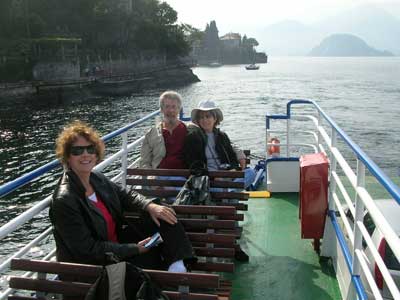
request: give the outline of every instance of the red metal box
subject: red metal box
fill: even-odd
[[[316,154],[305,155],[300,157],[300,200],[299,204],[301,224],[301,236],[305,239],[319,239],[323,237],[326,214],[328,206],[327,196],[328,190],[328,174],[329,162],[324,153],[314,153]]]

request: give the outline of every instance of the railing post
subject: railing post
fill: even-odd
[[[360,270],[361,268],[355,252],[357,249],[362,251],[362,241],[363,239],[361,231],[357,225],[358,221],[363,222],[364,214],[364,204],[358,194],[356,190],[355,199],[355,205],[354,228],[354,247],[352,255],[353,257],[352,267],[353,267],[352,271],[353,275],[360,275]],[[357,187],[365,187],[365,167],[363,163],[357,158]]]
[[[321,126],[322,121],[322,117],[320,112],[318,110],[318,116],[317,133],[318,133],[317,136],[317,150],[318,148],[320,152],[322,150],[320,145],[321,145],[322,136],[321,135],[321,131],[319,130],[319,126]]]
[[[329,210],[335,210],[335,202],[333,198],[333,195],[336,191],[336,182],[333,178],[331,173],[336,172],[337,166],[337,161],[332,151],[332,148],[336,148],[337,144],[337,136],[336,131],[332,126],[331,131],[331,136],[330,155],[329,159],[330,161],[330,166],[329,179],[328,177],[329,183],[329,187],[328,200]],[[319,138],[319,133],[318,135],[318,140]]]
[[[122,146],[123,154],[121,158],[121,166],[122,170],[121,175],[122,173],[121,179],[121,183],[123,188],[126,188],[127,169],[128,163],[128,157],[127,159],[128,153],[128,148],[127,150],[128,142],[128,136],[127,132],[124,132],[122,135]]]
[[[337,144],[337,133],[334,127],[332,125],[331,130],[331,142],[329,146],[329,151],[330,169],[328,177],[329,182],[328,195],[328,211],[336,211],[335,206],[334,195],[336,191],[336,182],[331,173],[336,172],[337,166],[337,161],[332,151],[332,148],[336,148]],[[336,240],[336,234],[331,222],[330,218],[327,217],[325,222],[324,237],[323,235],[324,241],[322,244],[321,251],[321,256],[332,257],[336,255],[335,252],[337,247]]]
[[[290,133],[290,118],[287,119],[286,138],[286,146],[287,144],[286,151],[286,156],[289,157],[290,153],[290,141],[289,137]]]

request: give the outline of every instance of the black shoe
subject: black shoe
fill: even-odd
[[[247,262],[249,261],[249,257],[244,251],[240,249],[235,252],[235,259],[238,261],[243,262]]]

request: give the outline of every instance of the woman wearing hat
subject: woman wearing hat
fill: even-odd
[[[243,152],[237,148],[233,146],[227,134],[217,127],[223,119],[222,111],[217,107],[214,101],[208,100],[200,102],[197,108],[192,110],[191,115],[191,119],[194,124],[187,127],[188,133],[185,139],[184,148],[184,156],[185,162],[188,166],[192,166],[199,161],[203,163],[210,170],[232,170],[230,169],[245,170],[244,185],[246,189],[253,181],[255,177],[255,172],[249,168],[245,168],[245,156]],[[241,249],[235,250],[235,258],[240,261],[248,261],[248,255]]]
[[[217,127],[223,119],[222,111],[217,107],[214,101],[208,100],[200,102],[197,108],[192,110],[191,115],[193,125],[188,126],[188,133],[185,140],[184,153],[185,162],[190,168],[195,162],[200,161],[209,168],[207,170],[236,169],[245,169],[245,156],[241,150],[233,147],[228,135]]]

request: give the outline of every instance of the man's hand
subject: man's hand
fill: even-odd
[[[150,215],[155,223],[159,226],[160,226],[160,224],[159,220],[163,220],[168,223],[172,225],[176,224],[177,223],[177,219],[175,211],[171,208],[164,206],[158,205],[154,203],[150,203],[147,207],[147,210]]]

